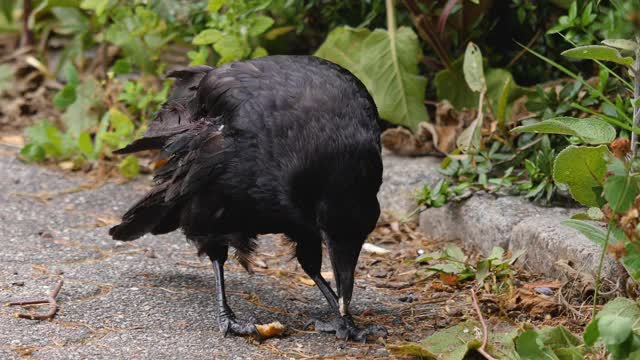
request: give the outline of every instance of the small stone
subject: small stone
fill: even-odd
[[[21,287],[25,285],[24,281],[15,281],[17,282],[12,282],[11,285],[16,286],[17,286]]]
[[[538,293],[545,295],[550,296],[554,294],[553,290],[547,287],[537,287],[533,289]]]

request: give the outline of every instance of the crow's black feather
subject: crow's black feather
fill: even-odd
[[[160,234],[181,228],[188,239],[213,260],[224,262],[228,247],[234,247],[243,263],[248,265],[250,253],[254,250],[253,239],[259,234],[284,232],[296,247],[296,255],[303,268],[318,284],[331,305],[337,309],[338,299],[332,291],[323,287],[320,272],[322,241],[326,243],[335,273],[339,296],[348,304],[353,286],[353,274],[361,246],[379,217],[377,194],[382,178],[379,118],[374,102],[362,83],[348,71],[330,62],[311,56],[270,56],[211,68],[205,66],[182,69],[169,74],[177,79],[166,102],[143,137],[117,152],[124,153],[153,149],[161,150],[168,158],[167,164],[155,172],[155,187],[124,215],[122,223],[112,228],[110,233],[115,240],[133,240],[147,233]]]

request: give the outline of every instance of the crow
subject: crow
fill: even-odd
[[[331,62],[312,56],[291,56],[279,55],[229,63],[218,67],[194,66],[171,72],[167,75],[176,79],[167,100],[156,114],[143,137],[114,152],[120,155],[158,148],[166,157],[166,164],[155,171],[153,188],[125,213],[120,224],[111,228],[109,234],[116,240],[131,241],[145,234],[164,234],[180,228],[188,240],[197,247],[199,255],[207,255],[212,262],[216,280],[219,329],[226,334],[259,336],[254,324],[238,320],[226,302],[223,269],[230,247],[234,248],[239,261],[248,268],[258,234],[281,233],[289,239],[302,268],[313,280],[337,316],[333,321],[310,320],[317,331],[334,332],[341,339],[365,341],[369,335],[386,334],[386,328],[379,326],[357,327],[349,311],[356,265],[362,245],[381,215],[377,195],[382,180],[382,166],[380,140],[380,120],[375,103],[363,84],[349,71]],[[333,269],[337,295],[321,274],[323,242],[327,250]]]

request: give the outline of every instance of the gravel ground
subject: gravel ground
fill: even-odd
[[[53,321],[34,321],[15,317],[15,312],[24,309],[0,305],[0,359],[27,357],[48,359],[147,358],[188,359],[309,358],[385,358],[389,355],[383,344],[374,341],[367,344],[338,341],[331,335],[302,330],[303,324],[312,316],[328,317],[330,313],[320,291],[299,281],[303,271],[286,254],[286,247],[277,236],[261,237],[258,257],[269,267],[249,276],[234,260],[227,262],[226,280],[230,304],[240,318],[253,318],[262,323],[278,320],[288,327],[287,335],[259,343],[247,338],[223,337],[218,331],[213,296],[214,279],[208,261],[198,259],[193,249],[179,232],[163,236],[146,236],[135,242],[123,243],[111,240],[107,233],[108,228],[145,189],[149,181],[145,179],[126,184],[106,183],[99,186],[84,186],[92,180],[41,167],[23,164],[5,152],[0,158],[0,172],[3,176],[0,188],[0,304],[17,299],[44,298],[62,276],[65,282],[58,299],[62,307]],[[354,294],[353,311],[361,323],[404,324],[401,315],[402,303],[395,291],[371,286],[371,276],[360,274]],[[390,327],[391,338],[406,330],[404,326]]]

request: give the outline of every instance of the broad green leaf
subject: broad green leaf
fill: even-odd
[[[46,160],[46,153],[43,147],[32,143],[28,143],[20,150],[20,154],[22,158],[28,161],[34,161],[38,162]]]
[[[561,53],[564,56],[580,59],[600,60],[613,62],[624,65],[630,65],[634,62],[632,57],[624,57],[615,49],[607,46],[597,45],[588,45],[586,46],[582,46],[567,50]]]
[[[562,222],[563,225],[570,227],[580,232],[586,237],[598,245],[603,246],[606,240],[606,233],[604,229],[589,222],[581,220],[573,219],[569,219]]]
[[[596,318],[587,325],[583,334],[583,339],[586,345],[591,346],[593,346],[596,342],[599,339],[600,335],[598,328],[598,319]]]
[[[196,35],[192,41],[193,45],[204,45],[216,43],[218,41],[223,38],[224,34],[221,31],[213,29],[206,29],[201,32],[197,35]]]
[[[76,101],[76,86],[71,84],[66,84],[54,97],[52,102],[54,106],[60,109],[65,109]]]
[[[518,336],[515,340],[516,351],[522,360],[540,360],[545,359],[554,360],[558,360],[558,358],[550,348],[546,348],[538,332],[532,330],[528,330]]]
[[[493,247],[493,248],[488,259],[500,260],[503,258],[505,251],[502,247],[496,246],[497,247]]]
[[[251,19],[251,23],[249,27],[249,34],[252,36],[257,36],[262,34],[270,28],[274,23],[274,21],[270,16],[257,16]]]
[[[212,13],[218,12],[219,10],[226,1],[227,0],[210,0],[207,7],[207,10]]]
[[[445,252],[446,256],[457,261],[461,262],[465,262],[467,258],[467,257],[464,253],[461,248],[456,245],[452,244],[449,244],[445,250]]]
[[[614,140],[616,133],[615,128],[611,125],[603,120],[591,118],[583,119],[568,117],[556,117],[533,124],[516,127],[512,131],[517,133],[526,132],[542,133],[561,134],[573,136],[577,137],[587,144],[602,144],[609,143]]]
[[[636,334],[640,334],[640,304],[636,301],[628,298],[618,297],[606,303],[603,307],[596,315],[596,319],[609,315],[615,315],[628,318],[633,321],[633,330]]]
[[[484,75],[482,54],[478,46],[471,42],[469,42],[465,52],[463,64],[463,71],[466,83],[473,92],[480,92],[486,88],[486,83]]]
[[[116,75],[127,74],[131,72],[131,64],[128,60],[124,59],[117,59],[111,69]]]
[[[61,34],[68,35],[84,33],[88,32],[90,27],[90,19],[83,13],[79,9],[71,7],[54,7],[50,10],[58,20],[60,25],[56,27],[56,31]]]
[[[315,55],[329,60],[342,66],[350,71],[361,80],[371,94],[376,104],[381,117],[397,125],[402,125],[416,131],[420,122],[428,121],[428,115],[424,106],[424,101],[427,78],[419,75],[418,62],[422,55],[419,42],[413,30],[407,27],[400,27],[394,32],[377,29],[372,32],[367,29],[355,29],[348,27],[339,27],[332,31]]]
[[[607,46],[629,51],[634,51],[639,47],[638,43],[635,42],[630,40],[624,39],[606,39],[608,40],[603,40],[602,43]]]
[[[99,16],[103,14],[110,2],[109,0],[82,0],[80,6],[83,9],[88,10],[92,10]]]
[[[638,178],[633,176],[622,176],[615,175],[607,177],[604,187],[604,196],[611,208],[616,212],[620,214],[627,212],[633,203],[638,193]]]
[[[93,159],[94,153],[93,143],[92,143],[90,135],[86,132],[84,131],[82,132],[81,132],[78,138],[78,147],[79,149],[85,157],[89,159]]]
[[[251,55],[251,58],[257,58],[267,56],[268,54],[267,50],[262,47],[258,47],[256,48],[255,48]]]
[[[129,155],[119,163],[118,168],[121,175],[128,179],[135,178],[139,173],[140,169],[138,159],[135,155]]]
[[[558,183],[566,184],[569,188],[570,192],[574,199],[586,206],[595,207],[601,207],[605,201],[601,195],[603,184],[603,180],[606,170],[606,162],[604,157],[608,152],[607,145],[602,145],[595,147],[588,147],[571,145],[559,153],[554,163],[553,174],[554,180]]]
[[[0,12],[2,13],[6,20],[9,24],[13,22],[13,10],[15,6],[18,3],[14,0],[0,0]]]
[[[491,260],[486,259],[488,260],[483,260],[478,262],[476,268],[475,278],[477,282],[481,285],[483,284],[485,279],[489,276],[491,267]]]
[[[618,344],[625,342],[632,332],[632,328],[633,322],[630,318],[617,315],[605,315],[598,318],[598,330],[600,335],[600,339],[607,345]]]
[[[238,37],[234,36],[225,36],[220,39],[214,44],[214,48],[221,57],[218,62],[218,65],[242,59],[247,49],[242,41]]]
[[[630,241],[626,236],[624,240],[625,248],[625,255],[620,259],[624,267],[627,271],[630,276],[636,281],[640,281],[640,250],[638,247],[637,243]]]
[[[480,147],[481,139],[482,118],[478,117],[466,128],[462,131],[456,140],[456,147],[464,153],[468,153],[477,151]],[[484,97],[484,93],[480,95]]]
[[[76,136],[81,132],[89,129],[97,124],[97,116],[91,109],[100,101],[101,91],[96,80],[92,78],[87,78],[84,82],[77,86],[76,91],[76,101],[69,106],[61,118],[67,129],[71,135]]]
[[[449,274],[459,274],[465,270],[465,266],[463,264],[451,262],[446,262],[446,263],[430,265],[430,266],[426,268],[429,270],[446,273]]]
[[[480,338],[478,331],[481,327],[477,321],[470,320],[449,328],[441,330],[426,338],[417,343],[403,343],[396,345],[390,345],[388,346],[392,353],[399,355],[415,355],[433,359],[462,360],[468,352],[468,348],[467,344]]]
[[[473,92],[467,85],[462,68],[463,63],[461,59],[454,62],[451,69],[443,70],[437,73],[434,81],[438,100],[448,100],[456,109],[460,110],[473,108],[477,108],[478,102],[478,93]]]
[[[564,348],[575,347],[582,345],[583,341],[572,333],[566,328],[562,326],[554,326],[552,327],[545,327],[537,331],[544,345],[549,347],[554,351],[558,349]]]

